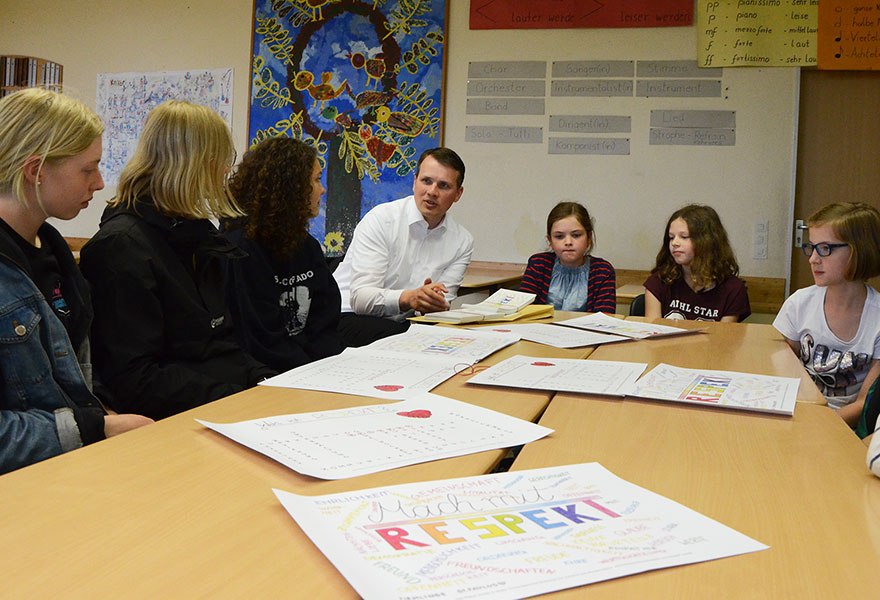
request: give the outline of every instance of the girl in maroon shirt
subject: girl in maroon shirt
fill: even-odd
[[[675,211],[669,219],[664,232],[664,238],[651,275],[645,283],[645,317],[650,320],[657,318],[740,322],[751,314],[747,291],[744,283],[738,277],[738,266],[726,232],[716,211],[708,206],[691,204]]]

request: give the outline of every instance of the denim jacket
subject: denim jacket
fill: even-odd
[[[103,437],[103,409],[90,390],[67,332],[29,276],[25,256],[5,232],[0,231],[0,473],[4,473],[76,448]],[[71,256],[69,264],[59,263],[63,269],[74,263]],[[46,237],[59,236],[52,228]],[[40,239],[45,239],[43,228]]]

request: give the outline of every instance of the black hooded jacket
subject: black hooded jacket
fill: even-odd
[[[82,248],[80,268],[91,284],[95,316],[92,331],[93,361],[102,381],[113,391],[117,411],[139,413],[156,420],[243,390],[275,373],[242,350],[235,340],[232,322],[224,297],[225,261],[244,257],[244,253],[226,241],[209,220],[171,218],[158,212],[151,199],[142,199],[134,209],[109,206],[103,213],[99,232]]]

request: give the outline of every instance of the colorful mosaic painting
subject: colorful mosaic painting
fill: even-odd
[[[300,139],[316,148],[324,171],[327,192],[319,216],[312,221],[311,232],[324,246],[327,256],[343,254],[359,218],[375,205],[410,194],[418,156],[425,150],[440,145],[443,60],[446,4],[445,0],[255,0],[255,6],[249,141],[251,146],[268,137],[285,136]]]

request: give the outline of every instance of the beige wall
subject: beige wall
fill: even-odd
[[[96,74],[135,71],[153,71],[232,67],[234,71],[234,93],[233,132],[239,156],[246,148],[251,30],[253,3],[245,0],[0,0],[0,54],[16,54],[34,56],[57,62],[64,66],[65,92],[95,107]],[[112,197],[114,190],[109,188],[97,193],[88,209],[71,222],[53,222],[66,236],[90,237],[97,229],[104,202]]]
[[[460,153],[468,167],[464,195],[455,208],[456,219],[470,227],[475,239],[474,260],[524,262],[533,253],[545,249],[546,216],[557,201],[582,201],[596,220],[597,243],[594,254],[610,261],[616,269],[651,270],[662,239],[666,220],[675,209],[692,202],[711,205],[717,210],[729,234],[743,275],[782,278],[788,273],[789,213],[792,205],[798,74],[797,68],[724,68],[721,98],[563,97],[545,96],[545,115],[525,116],[472,115],[466,113],[468,65],[471,61],[514,60],[607,60],[696,60],[696,27],[540,30],[469,30],[467,10],[451,10],[449,20],[449,46],[446,88],[445,142]],[[549,132],[549,114],[631,116],[630,156],[565,156],[548,154],[547,138],[568,136]],[[727,147],[655,146],[648,145],[650,111],[658,109],[728,110],[736,112],[736,145]],[[464,141],[467,125],[533,126],[545,128],[543,144],[477,143]],[[767,259],[753,259],[753,231],[758,220],[769,222]]]
[[[540,30],[528,31],[469,31],[467,0],[449,0],[445,142],[460,152],[468,165],[465,195],[453,212],[475,235],[475,260],[522,262],[544,246],[543,224],[550,206],[563,199],[583,200],[597,218],[598,254],[622,269],[650,269],[666,215],[682,204],[695,201],[715,204],[728,228],[744,275],[786,277],[788,269],[788,217],[791,210],[794,126],[797,97],[797,71],[793,69],[725,69],[729,100],[695,99],[692,107],[737,110],[737,147],[722,149],[667,148],[648,147],[643,139],[650,108],[681,107],[681,102],[632,98],[617,107],[609,99],[571,100],[547,108],[567,114],[633,114],[632,157],[550,157],[544,145],[464,143],[465,124],[512,123],[499,117],[479,118],[465,114],[467,64],[469,60],[650,59],[692,59],[696,36],[694,28]],[[97,73],[233,67],[235,73],[233,132],[240,157],[246,147],[253,3],[248,0],[0,0],[0,53],[31,55],[63,63],[66,91],[94,106]],[[56,224],[65,235],[87,237],[96,232],[103,204],[115,191],[105,188],[76,220]],[[752,229],[757,218],[770,221],[770,252],[767,260],[751,260]],[[516,124],[546,125],[546,116],[523,119]]]

